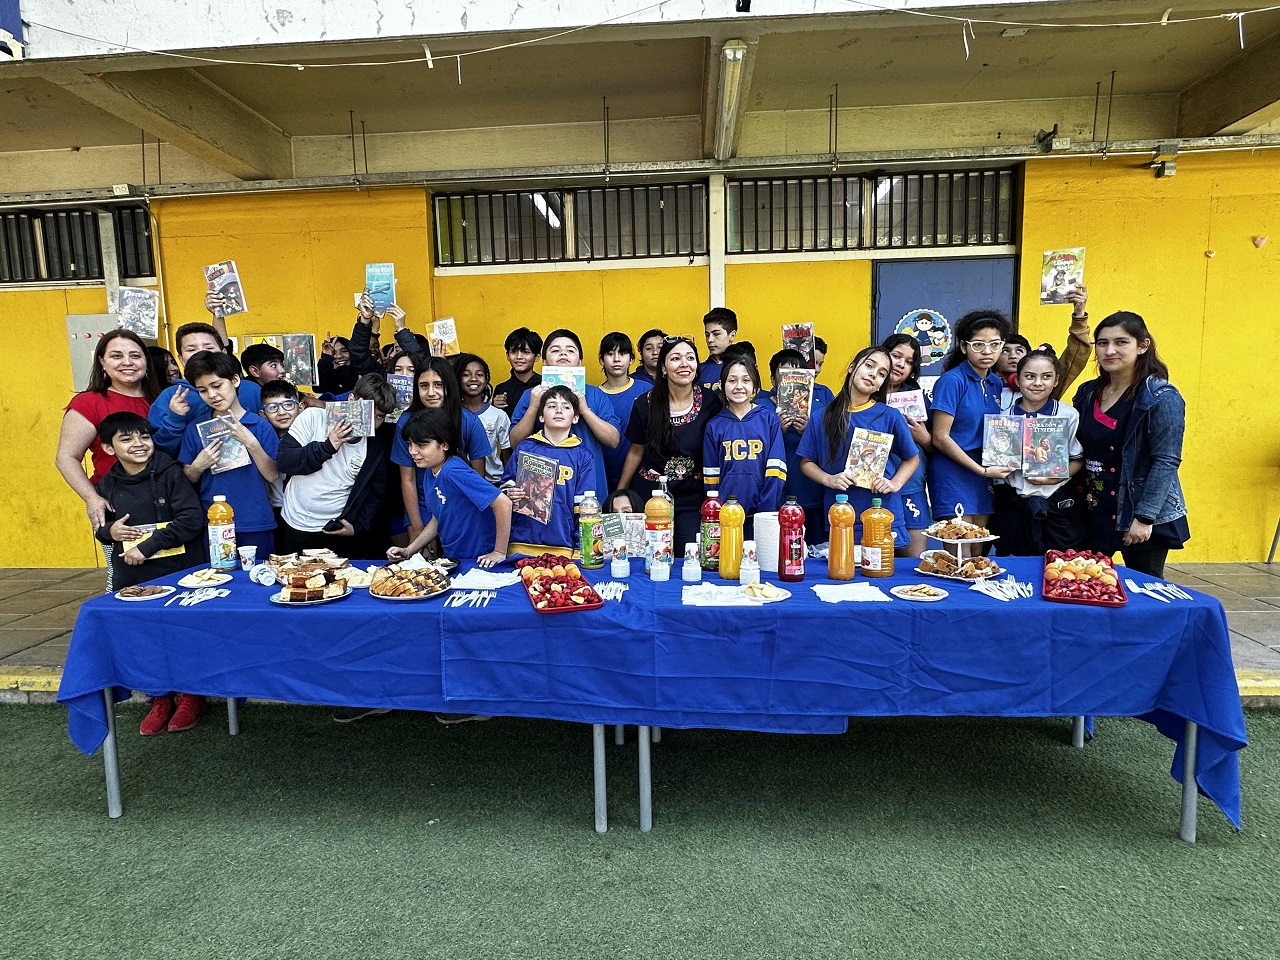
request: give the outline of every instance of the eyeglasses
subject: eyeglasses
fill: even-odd
[[[692,347],[696,347],[692,339],[686,336],[665,336],[663,342],[669,344],[684,343]]]
[[[984,354],[997,353],[1001,351],[1005,345],[1005,341],[1001,340],[988,341],[976,340],[961,341],[968,346],[971,350]]]
[[[264,403],[262,408],[265,413],[288,412],[295,410],[299,405],[298,401],[289,400]]]

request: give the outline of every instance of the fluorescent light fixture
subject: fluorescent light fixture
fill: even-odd
[[[718,105],[713,157],[722,161],[732,156],[746,61],[749,46],[741,40],[730,40],[724,44],[721,51]]]
[[[535,192],[532,196],[532,201],[534,206],[547,222],[552,229],[560,229],[561,225],[560,219],[554,210],[550,208],[543,194]]]

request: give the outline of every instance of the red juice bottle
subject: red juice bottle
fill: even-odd
[[[778,564],[779,580],[786,582],[798,582],[804,580],[804,565],[806,553],[804,534],[804,510],[798,504],[795,496],[789,496],[779,512],[779,553]]]

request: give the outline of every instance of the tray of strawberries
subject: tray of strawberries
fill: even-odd
[[[584,577],[575,563],[562,556],[546,554],[536,558],[526,558],[516,562],[516,566],[520,571],[522,584],[536,611],[543,614],[567,613],[602,608],[604,601]]]
[[[1050,550],[1045,554],[1043,592],[1044,598],[1048,601],[1107,607],[1119,607],[1127,604],[1127,596],[1110,556],[1085,550],[1072,550],[1064,551]]]

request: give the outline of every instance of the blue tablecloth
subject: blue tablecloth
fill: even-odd
[[[752,720],[734,725],[770,731],[770,717],[926,715],[1027,716],[1115,715],[1141,717],[1178,743],[1171,773],[1181,781],[1183,720],[1201,725],[1196,782],[1238,828],[1241,817],[1237,753],[1247,743],[1225,616],[1217,599],[1193,592],[1194,600],[1165,603],[1140,595],[1119,609],[1050,603],[1039,596],[1041,563],[1038,559],[1001,559],[1022,580],[1036,584],[1036,598],[1004,603],[954,583],[931,580],[951,593],[940,603],[823,603],[810,588],[821,579],[786,585],[794,596],[785,602],[749,608],[681,606],[681,581],[653,584],[635,563],[625,600],[595,612],[532,616],[524,596],[513,590],[485,608],[445,609],[442,624],[442,679],[445,696],[473,703],[571,704],[602,709],[624,705],[673,714],[696,710]],[[880,585],[927,581],[900,562],[900,573]]]

